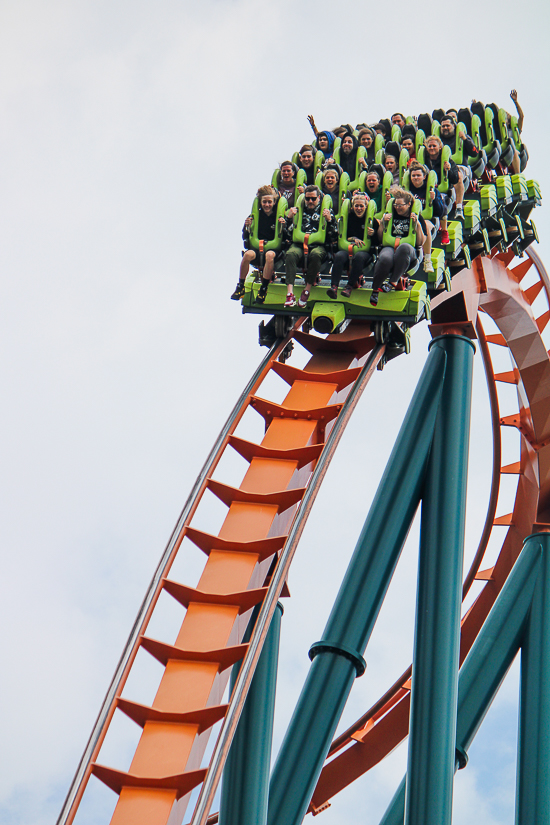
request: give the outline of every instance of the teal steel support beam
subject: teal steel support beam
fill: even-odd
[[[538,575],[541,568],[541,549],[539,543],[527,541],[523,549],[461,668],[459,680],[455,770],[465,766],[469,748],[519,649],[524,632]],[[405,776],[379,825],[403,825],[405,802]]]
[[[540,533],[527,537],[525,547],[533,545],[542,551],[541,571],[536,585],[531,609],[521,651],[521,675],[516,806],[516,825],[550,825],[550,534]]]
[[[313,645],[310,651],[311,667],[275,765],[269,789],[268,825],[300,825],[306,812],[345,703],[355,678],[363,673],[366,664],[362,658],[419,502],[444,378],[447,357],[443,347],[432,347],[359,539],[321,641]]]
[[[452,793],[454,776],[463,562],[467,476],[474,346],[470,339],[460,335],[444,335],[432,340],[431,350],[442,350],[448,356],[445,377],[434,433],[422,499],[422,510],[415,637],[413,661],[405,817],[405,825],[450,825],[452,814]]]
[[[282,605],[278,602],[253,678],[223,772],[219,820],[220,825],[265,825],[266,820],[276,686]],[[259,612],[259,606],[254,612],[244,642],[248,638]],[[235,681],[238,671],[235,667],[231,682]]]

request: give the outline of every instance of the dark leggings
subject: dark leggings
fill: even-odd
[[[373,291],[379,288],[389,275],[391,285],[395,285],[398,281],[416,261],[417,257],[415,249],[409,244],[405,243],[401,243],[397,248],[389,247],[383,247],[379,255],[374,268],[373,283]]]
[[[356,285],[364,269],[372,260],[372,255],[367,251],[358,250],[352,258],[351,269],[348,279],[348,285],[352,286]],[[334,289],[338,287],[344,268],[347,272],[349,268],[349,253],[345,250],[339,250],[335,255],[331,273],[331,285]]]

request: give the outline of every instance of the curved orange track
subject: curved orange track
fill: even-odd
[[[519,554],[525,537],[535,530],[550,530],[550,359],[540,335],[550,317],[550,311],[536,319],[531,305],[542,290],[550,301],[550,282],[541,261],[534,252],[510,270],[513,253],[507,252],[475,260],[471,270],[464,270],[453,277],[451,293],[443,295],[432,303],[434,322],[450,324],[458,316],[457,329],[476,329],[487,377],[493,420],[494,444],[493,480],[486,524],[478,550],[464,583],[464,597],[475,579],[487,582],[462,620],[461,663],[465,658]],[[326,808],[330,798],[382,760],[408,735],[411,672],[409,668],[372,708],[333,743],[312,799],[310,811],[316,815]],[[503,425],[516,427],[522,437],[519,461],[505,467],[500,466],[500,429]],[[517,473],[518,481],[513,512],[496,518],[500,473]],[[499,416],[496,381],[517,384],[519,411],[511,415]],[[490,570],[480,571],[493,525],[506,526],[507,530],[497,562]],[[513,367],[509,372],[494,375],[488,343],[508,347]],[[501,331],[497,334],[485,336],[479,313],[484,313],[491,317]],[[534,265],[538,276],[537,281],[525,290],[520,283]]]

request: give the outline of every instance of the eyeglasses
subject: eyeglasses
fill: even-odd
[[[307,197],[306,195],[305,200],[307,202],[312,202],[317,201],[317,196]]]

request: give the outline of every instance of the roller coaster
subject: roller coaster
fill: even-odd
[[[530,213],[542,200],[537,182],[509,171],[512,138],[501,113],[495,106],[460,113],[485,158],[465,202],[464,221],[449,222],[450,245],[433,247],[434,274],[423,280],[413,271],[410,289],[384,296],[376,307],[369,305],[368,271],[363,286],[344,299],[326,302],[327,272],[322,271],[304,309],[283,308],[284,284],[271,282],[265,304],[257,305],[258,270],[247,277],[241,310],[270,315],[260,326],[260,339],[269,349],[228,418],[195,483],[151,581],[59,817],[58,825],[73,823],[90,780],[105,783],[118,797],[111,821],[115,825],[214,825],[299,825],[306,813],[321,814],[337,794],[380,762],[409,736],[408,772],[384,816],[382,825],[450,823],[453,775],[467,764],[468,748],[516,653],[521,649],[522,674],[516,819],[521,825],[550,822],[550,565],[550,360],[541,335],[550,318],[550,279],[532,244],[538,237]],[[270,778],[271,745],[282,596],[288,596],[287,578],[306,520],[345,428],[368,382],[392,359],[409,351],[412,326],[430,321],[431,343],[426,364],[321,640],[310,648],[311,668]],[[416,636],[413,663],[354,724],[334,738],[353,681],[365,671],[364,653],[419,503],[422,507]],[[472,564],[463,579],[464,524],[472,364],[476,346],[483,361],[488,387],[493,435],[493,471],[485,524]],[[123,713],[143,730],[128,771],[102,764],[100,753],[114,716]],[[144,706],[125,695],[125,687],[140,649],[154,657],[164,668],[153,704]],[[183,609],[177,639],[162,642],[146,632],[164,591]],[[196,588],[169,577],[170,569],[191,542],[204,553],[204,566]],[[217,536],[196,528],[192,521],[207,490],[228,508]],[[226,451],[236,451],[249,465],[239,488],[230,486],[213,477]],[[501,466],[501,429],[513,426],[520,434],[520,452],[515,463]],[[266,422],[261,444],[236,435],[237,426],[250,409]],[[496,517],[501,476],[518,477],[512,513]],[[281,404],[257,394],[270,373],[281,377],[290,389]],[[519,410],[501,415],[497,384],[516,385]],[[497,562],[484,568],[493,527],[505,528]],[[490,347],[507,348],[512,369],[495,374]],[[296,346],[311,355],[303,369],[287,363]],[[476,580],[484,586],[463,616],[461,605]],[[416,132],[438,134],[435,111]],[[536,318],[532,305],[542,293],[549,307]],[[200,788],[191,820],[185,818],[190,796]],[[484,332],[483,316],[495,322],[499,333]],[[527,153],[517,134],[516,148],[525,165]],[[208,747],[210,732],[221,721],[218,739]],[[221,779],[220,812],[212,809]]]

